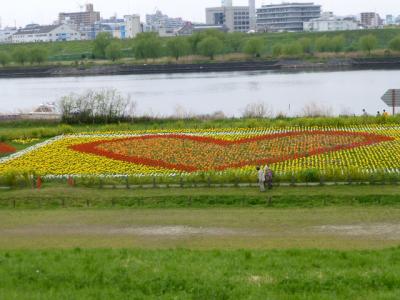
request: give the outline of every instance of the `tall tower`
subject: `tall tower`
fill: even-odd
[[[257,18],[256,13],[256,9],[255,0],[249,0],[249,10],[250,26],[250,30],[252,30],[256,31],[257,29],[256,20]]]
[[[232,0],[222,0],[221,3],[222,6],[225,7],[231,7],[232,5]]]

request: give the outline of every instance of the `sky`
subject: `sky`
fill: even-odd
[[[205,22],[205,7],[220,6],[220,0],[110,0],[90,0],[94,5],[96,11],[100,11],[103,18],[107,18],[116,14],[119,16],[126,14],[140,14],[143,20],[146,13],[152,13],[157,9],[172,17],[182,17],[186,20],[198,22]],[[80,10],[80,5],[86,4],[84,0],[0,0],[0,14],[2,26],[24,26],[29,23],[50,24],[56,20],[59,12],[71,12]],[[384,17],[387,14],[400,15],[400,7],[397,0],[314,0],[314,2],[323,5],[323,11],[332,11],[338,15],[354,15],[358,14],[362,11],[375,11],[379,13]],[[273,3],[275,4],[283,2],[280,0],[257,0],[257,8],[264,3],[268,4]],[[235,5],[245,5],[248,0],[233,0]],[[309,2],[307,1],[297,0],[297,2]]]

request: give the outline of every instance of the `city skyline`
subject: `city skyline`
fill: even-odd
[[[134,1],[118,0],[114,0],[110,5],[110,1],[102,0],[94,0],[88,1],[94,4],[95,10],[100,11],[103,18],[107,18],[113,15],[123,16],[125,14],[140,14],[143,22],[146,14],[154,13],[157,8],[172,17],[181,17],[186,20],[197,22],[205,22],[205,7],[220,6],[221,0],[203,0],[200,2],[193,0],[138,0]],[[32,22],[42,24],[49,24],[56,20],[59,12],[71,12],[80,10],[80,5],[84,5],[87,2],[60,0],[56,2],[47,0],[14,0],[1,8],[0,12],[1,22],[1,26],[15,26],[20,27]],[[365,11],[371,11],[379,13],[383,18],[387,14],[392,14],[396,16],[400,14],[400,8],[391,0],[371,0],[367,2],[363,0],[352,0],[350,4],[348,0],[321,0],[313,2],[323,6],[323,11],[332,11],[336,14],[341,15],[353,15]],[[257,0],[256,4],[259,8],[262,3],[266,4],[273,3],[280,3],[283,1],[269,1]],[[233,0],[234,5],[247,5],[248,0]],[[29,2],[29,9],[20,9]],[[312,2],[310,1],[299,1],[302,2]]]

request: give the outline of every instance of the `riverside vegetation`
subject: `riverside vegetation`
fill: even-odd
[[[252,35],[237,33],[226,34],[212,30],[195,34],[189,37],[179,37],[161,38],[153,33],[141,33],[134,39],[118,40],[105,33],[99,34],[95,41],[60,42],[46,44],[0,45],[0,62],[1,66],[33,64],[52,64],[69,65],[72,60],[73,64],[102,63],[121,61],[123,63],[144,63],[203,62],[215,60],[227,61],[232,60],[295,58],[314,60],[319,60],[332,57],[347,57],[386,56],[397,55],[400,51],[400,29],[388,29],[319,33],[269,33]]]

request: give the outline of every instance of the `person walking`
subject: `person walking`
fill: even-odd
[[[268,165],[267,164],[264,170],[265,180],[265,184],[268,188],[270,191],[273,187],[273,173],[271,169],[270,169]]]
[[[264,172],[259,165],[256,169],[258,173],[258,181],[260,189],[260,192],[265,192],[265,176]]]
[[[386,118],[390,115],[389,114],[386,110],[383,110],[383,117]]]

